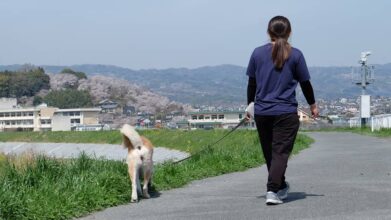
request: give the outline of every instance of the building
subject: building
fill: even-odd
[[[49,107],[46,104],[42,104],[36,107],[27,108],[15,107],[14,102],[6,102],[0,104],[2,107],[0,110],[0,131],[59,131],[76,130],[76,127],[82,125],[86,125],[98,127],[103,127],[99,124],[98,115],[102,109],[99,108],[86,108],[64,109]]]
[[[135,114],[136,110],[134,106],[130,106],[126,105],[123,107],[122,114],[129,116],[133,114]]]
[[[121,109],[118,103],[117,102],[106,99],[101,101],[100,101],[98,105],[101,108],[101,112],[104,113],[121,113]]]
[[[17,99],[15,98],[6,98],[2,97],[4,98],[0,98],[0,109],[2,109],[15,108],[17,105]]]
[[[245,111],[201,111],[199,112],[189,112],[188,125],[191,129],[203,128],[201,129],[225,128],[223,129],[231,128],[235,127],[245,116]],[[253,120],[246,126],[251,127],[255,127]]]
[[[186,125],[191,129],[195,129],[199,128],[206,129],[221,128],[225,129],[230,128],[234,128],[245,116],[245,111],[201,111],[199,112],[190,112],[189,117],[186,123],[185,121],[181,121],[179,125],[177,122],[179,128],[185,128]],[[298,108],[298,115],[300,122],[310,122],[313,120],[310,115],[303,110]],[[249,128],[256,128],[255,122],[252,120],[243,127]]]

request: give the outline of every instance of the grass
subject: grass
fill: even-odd
[[[389,129],[383,128],[379,130],[375,130],[373,133],[371,130],[372,129],[368,127],[362,128],[356,128],[344,127],[341,127],[337,128],[325,128],[317,130],[312,130],[315,131],[322,131],[326,132],[330,131],[345,132],[351,132],[363,135],[366,135],[378,137],[391,137],[391,129]]]
[[[126,164],[122,162],[90,158],[83,154],[78,159],[64,160],[58,160],[41,156],[7,157],[0,154],[0,219],[67,219],[85,215],[93,211],[129,202],[131,190]],[[158,191],[184,186],[191,181],[232,172],[245,170],[249,168],[258,166],[264,163],[256,131],[244,130],[239,130],[226,138],[217,145],[204,151],[196,156],[179,164],[175,165],[169,162],[155,166],[153,182],[154,188]],[[218,139],[228,131],[221,130],[207,131],[201,130],[193,131],[149,130],[140,133],[150,138],[157,146],[166,146],[194,153],[198,152],[211,142]],[[120,143],[120,137],[118,131],[97,133],[87,132],[61,132],[63,136],[69,135],[74,138],[69,142],[86,142],[92,137],[96,138],[101,135],[106,138],[99,137],[98,143]],[[29,134],[28,139],[45,141],[56,140],[71,140],[66,137],[62,137],[56,134],[47,133],[44,138],[43,133]],[[309,137],[299,134],[294,147],[294,154],[309,146],[312,141]],[[27,140],[21,134],[9,137],[16,141]]]

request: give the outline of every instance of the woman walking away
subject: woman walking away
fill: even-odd
[[[253,52],[248,65],[247,74],[249,78],[247,92],[248,104],[254,102],[254,116],[259,136],[264,157],[267,165],[268,173],[266,204],[271,205],[281,204],[287,198],[289,190],[289,185],[285,178],[285,173],[287,166],[287,162],[292,150],[297,133],[300,125],[297,110],[298,104],[295,95],[295,90],[299,82],[310,108],[313,117],[318,117],[318,111],[315,101],[313,90],[310,81],[310,77],[304,57],[301,51],[293,47],[288,43],[288,39],[291,33],[291,26],[289,20],[282,16],[276,16],[269,21],[268,32],[271,42],[265,45],[256,48]]]

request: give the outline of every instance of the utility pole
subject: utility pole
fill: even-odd
[[[362,128],[366,126],[368,120],[371,116],[370,115],[370,95],[367,95],[366,89],[368,85],[374,82],[374,66],[368,66],[367,63],[367,59],[370,54],[371,56],[371,52],[367,51],[369,52],[362,52],[361,55],[361,59],[359,60],[359,64],[361,64],[359,73],[360,72],[358,77],[354,77],[353,67],[352,70],[353,80],[356,85],[360,86],[362,90],[360,98],[360,110],[361,126]]]

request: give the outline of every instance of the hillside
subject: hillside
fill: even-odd
[[[159,70],[155,69],[137,70],[107,65],[74,65],[69,68],[87,73],[89,75],[104,75],[127,80],[140,86],[144,86],[161,95],[178,102],[194,104],[210,104],[219,105],[242,104],[246,102],[246,95],[247,78],[245,74],[246,68],[232,65],[224,65],[209,67],[203,67],[194,69],[180,68],[175,68]],[[351,82],[351,67],[310,67],[313,84],[317,98],[330,99],[334,99],[340,97],[352,97],[360,94],[360,89]],[[375,96],[391,96],[391,63],[383,65],[375,65],[376,71],[376,82],[368,87],[368,93]],[[61,71],[66,66],[43,66],[46,71],[56,73]],[[7,68],[18,68],[16,64]],[[5,66],[0,66],[0,70],[5,68]],[[302,99],[301,94],[298,98]]]

